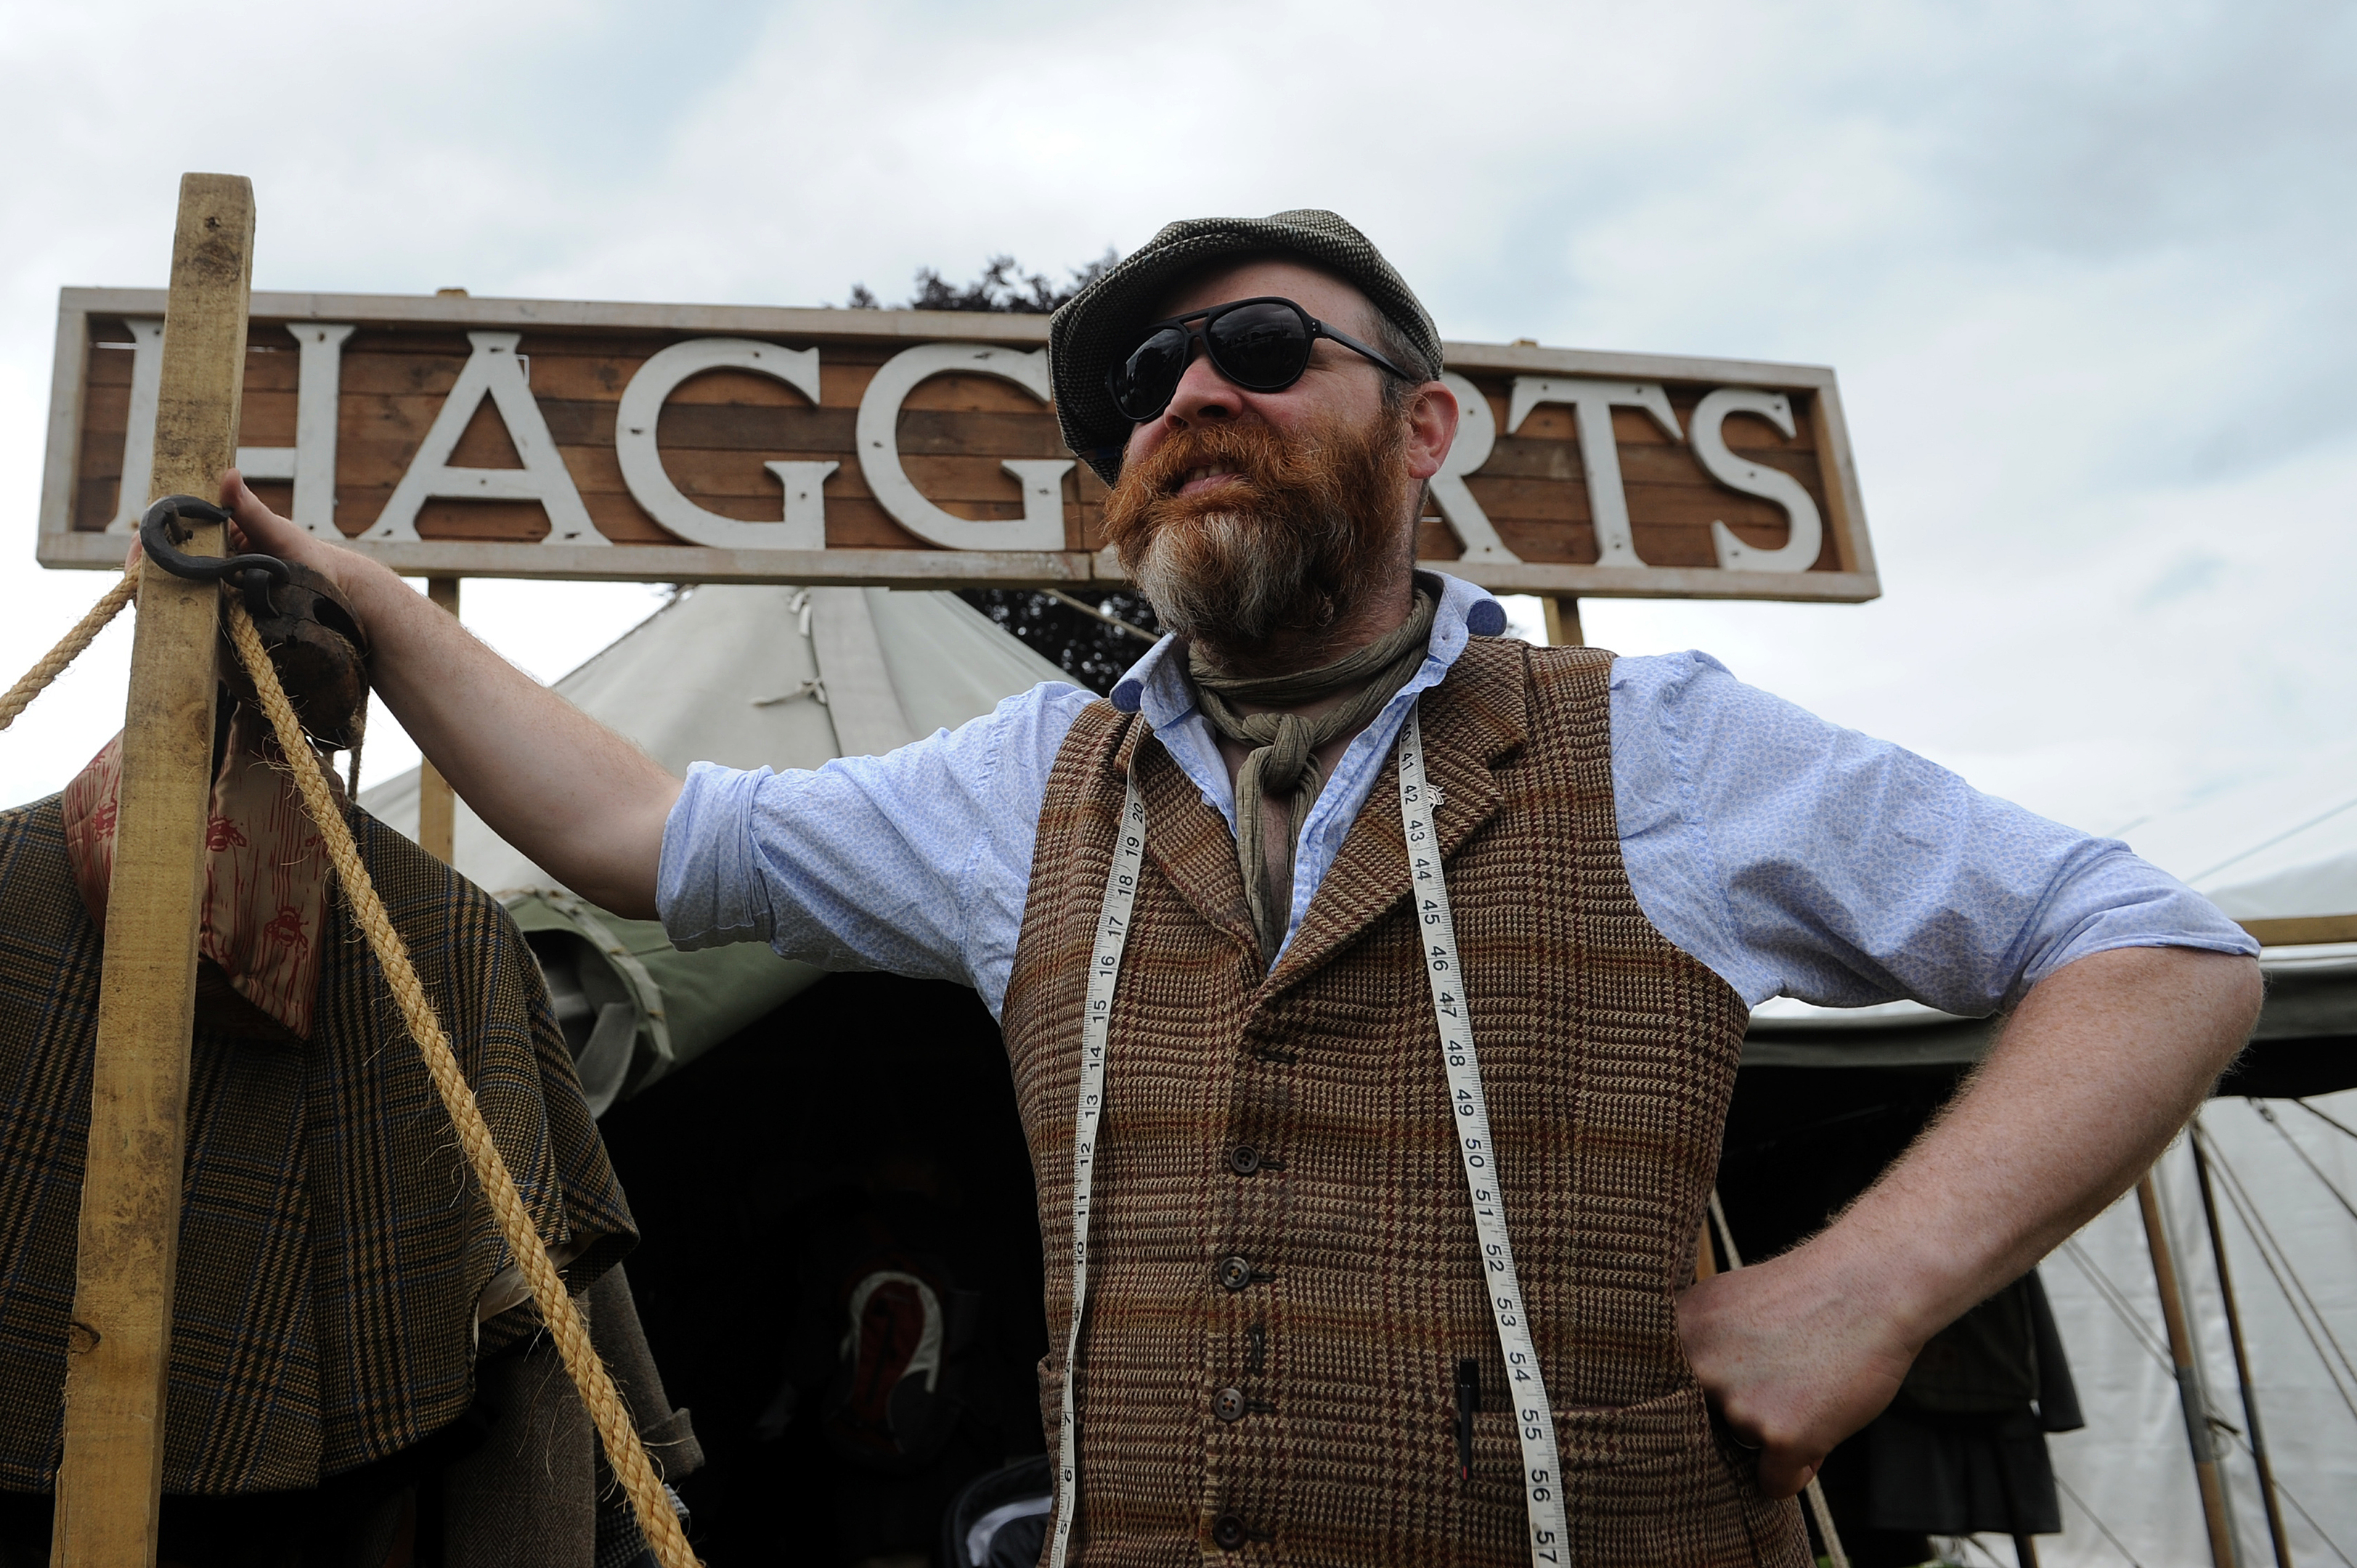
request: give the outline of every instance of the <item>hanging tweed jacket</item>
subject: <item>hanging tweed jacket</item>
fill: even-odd
[[[1004,1025],[1041,1194],[1050,1342],[1060,1346],[1071,1302],[1071,1178],[1083,991],[1128,770],[1135,769],[1147,813],[1146,858],[1112,1017],[1092,1227],[1090,1313],[1082,1354],[1076,1563],[1504,1564],[1529,1561],[1519,1453],[1454,1135],[1398,813],[1387,774],[1358,817],[1284,959],[1265,978],[1229,828],[1139,722],[1099,703],[1071,730],[1050,778]],[[1609,654],[1476,639],[1422,706],[1427,767],[1515,1253],[1556,1419],[1571,1536],[1566,1563],[1657,1567],[1808,1562],[1797,1506],[1760,1499],[1741,1453],[1717,1437],[1678,1342],[1674,1297],[1688,1278],[1748,1015],[1737,993],[1664,938],[1640,910],[1620,862],[1610,775]],[[1470,1479],[1459,1480],[1453,1380],[1462,1359],[1480,1368]],[[1041,1374],[1051,1454],[1063,1372],[1051,1357]]]
[[[323,929],[312,1037],[307,1042],[200,1005],[193,1048],[163,1475],[167,1493],[237,1494],[303,1487],[404,1449],[459,1417],[472,1396],[479,1316],[509,1261],[381,972],[333,899]],[[0,814],[0,1491],[48,1491],[57,1464],[102,942],[73,883],[58,796]],[[497,901],[361,810],[346,808],[363,858],[443,1021],[527,1205],[577,1293],[625,1254],[637,1236],[527,947]],[[527,1307],[479,1328],[482,1353],[535,1326]]]

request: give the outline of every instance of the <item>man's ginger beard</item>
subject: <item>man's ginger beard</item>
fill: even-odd
[[[1253,665],[1276,643],[1317,645],[1319,634],[1346,621],[1392,575],[1386,568],[1410,547],[1403,500],[1408,487],[1405,422],[1386,413],[1371,424],[1329,424],[1294,438],[1264,424],[1213,424],[1182,429],[1123,472],[1104,509],[1104,534],[1166,628],[1189,638],[1223,669]],[[1196,495],[1178,495],[1189,474],[1201,468],[1229,469],[1234,478]]]

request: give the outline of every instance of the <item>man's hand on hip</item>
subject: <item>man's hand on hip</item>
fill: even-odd
[[[2179,947],[2131,947],[2096,952],[2061,966],[2029,992],[1986,1059],[1929,1130],[1827,1230],[1792,1252],[1697,1283],[1679,1302],[1680,1328],[1700,1384],[1740,1440],[1763,1446],[1759,1485],[1770,1496],[1789,1496],[1802,1487],[1833,1445],[1872,1419],[1889,1401],[1921,1346],[1942,1327],[2020,1275],[2135,1182],[2190,1117],[2254,1026],[2262,993],[2258,965],[2248,957]]]
[[[1806,1249],[1698,1283],[1678,1303],[1679,1326],[1689,1360],[1705,1392],[1739,1442],[1760,1450],[1757,1480],[1763,1496],[1791,1497],[1808,1484],[1833,1446],[1873,1419],[1892,1399],[1918,1348],[1895,1333],[1884,1305],[1839,1287],[1824,1260]]]

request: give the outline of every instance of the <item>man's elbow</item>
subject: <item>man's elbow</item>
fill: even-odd
[[[2147,1006],[2176,1025],[2174,1032],[2212,1079],[2224,1072],[2251,1037],[2258,1021],[2265,996],[2265,979],[2255,957],[2179,946],[2136,950],[2142,972],[2128,978]]]
[[[2179,949],[2171,950],[2196,961],[2213,993],[2212,1004],[2219,1049],[2219,1069],[2222,1072],[2250,1039],[2258,1024],[2265,1000],[2266,979],[2256,958],[2248,955],[2205,952]]]
[[[657,896],[665,822],[681,789],[680,780],[660,774],[631,799],[610,805],[593,832],[587,828],[562,841],[562,865],[544,861],[576,894],[610,913],[630,920],[658,918]]]

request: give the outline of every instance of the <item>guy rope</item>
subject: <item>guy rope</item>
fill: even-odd
[[[135,596],[143,604],[125,730],[123,794],[94,1051],[90,1153],[85,1171],[52,1560],[65,1568],[139,1568],[155,1563],[188,1055],[195,971],[194,874],[201,842],[220,615],[328,854],[344,901],[385,976],[496,1223],[592,1420],[644,1537],[663,1568],[696,1568],[678,1517],[525,1206],[399,934],[393,926],[250,611],[289,570],[268,556],[218,560],[228,516],[193,497],[166,494],[142,522],[145,553],[0,702],[0,730],[8,726]],[[154,472],[158,490],[194,489],[233,461],[244,359],[253,220],[251,185],[237,176],[184,177],[167,319]],[[236,576],[245,596],[200,581]],[[167,532],[174,521],[196,524],[185,541]]]

